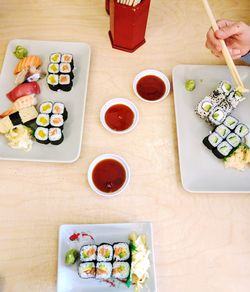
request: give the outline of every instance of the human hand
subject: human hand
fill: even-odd
[[[229,20],[221,20],[217,22],[219,29],[215,33],[211,27],[207,34],[206,46],[215,56],[220,57],[222,56],[222,49],[221,44],[219,40],[224,40],[233,59],[239,59],[250,51],[250,26],[243,22],[236,22]]]

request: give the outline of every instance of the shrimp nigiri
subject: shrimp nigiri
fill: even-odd
[[[37,100],[35,96],[35,94],[30,94],[32,95],[29,95],[21,97],[15,101],[12,105],[8,110],[1,114],[0,115],[0,119],[1,119],[20,110],[21,109],[36,105],[37,104]]]
[[[16,66],[14,72],[15,75],[22,71],[22,70],[27,69],[28,69],[33,66],[33,67],[37,68],[41,66],[42,62],[40,57],[38,56],[32,55],[34,56],[28,56],[20,60],[18,64]]]

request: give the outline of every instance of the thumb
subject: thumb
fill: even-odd
[[[242,29],[242,27],[241,23],[234,23],[234,24],[220,28],[219,30],[215,32],[215,36],[219,39],[226,39],[234,35],[241,33]]]

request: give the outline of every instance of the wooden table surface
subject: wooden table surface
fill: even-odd
[[[20,38],[43,40],[81,41],[89,43],[92,49],[92,55],[81,157],[76,163],[63,165],[57,164],[2,161],[0,171],[0,291],[10,292],[15,291],[39,291],[48,292],[56,290],[58,232],[59,225],[63,223],[103,223],[149,221],[153,223],[158,289],[162,292],[248,292],[250,285],[250,196],[246,194],[191,194],[184,191],[181,184],[178,159],[175,115],[172,94],[163,102],[151,105],[138,100],[133,93],[131,84],[136,73],[147,68],[155,68],[163,71],[171,78],[172,67],[179,63],[190,64],[223,64],[204,48],[205,33],[210,25],[200,1],[154,0],[151,7],[146,38],[148,42],[132,55],[111,48],[108,36],[109,19],[104,9],[104,2],[100,0],[54,0],[32,1],[0,0],[0,65],[2,63],[7,45],[11,39]],[[102,198],[94,194],[88,185],[86,175],[89,164],[98,154],[112,152],[122,155],[128,162],[131,168],[132,176],[130,185],[122,195],[111,199]],[[125,136],[115,136],[106,131],[99,122],[99,110],[106,101],[116,97],[124,97],[133,101],[140,110],[140,122],[136,130]],[[249,0],[224,0],[220,1],[210,0],[217,17],[249,21],[250,5]]]

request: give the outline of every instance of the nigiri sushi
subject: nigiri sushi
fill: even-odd
[[[37,68],[41,66],[42,62],[41,58],[38,56],[32,55],[34,56],[28,56],[20,60],[18,64],[16,66],[14,72],[15,75],[22,71],[23,70],[29,68],[33,66]]]
[[[35,98],[35,94],[30,94],[32,95],[29,95],[21,97],[15,101],[12,105],[8,110],[1,114],[0,115],[0,119],[1,119],[14,113],[24,108],[36,105],[37,103],[37,99]]]
[[[14,102],[19,98],[27,95],[34,94],[39,94],[40,92],[40,87],[38,83],[34,81],[33,82],[25,83],[21,84],[17,86],[12,90],[8,93],[7,92],[7,97],[13,102]]]

